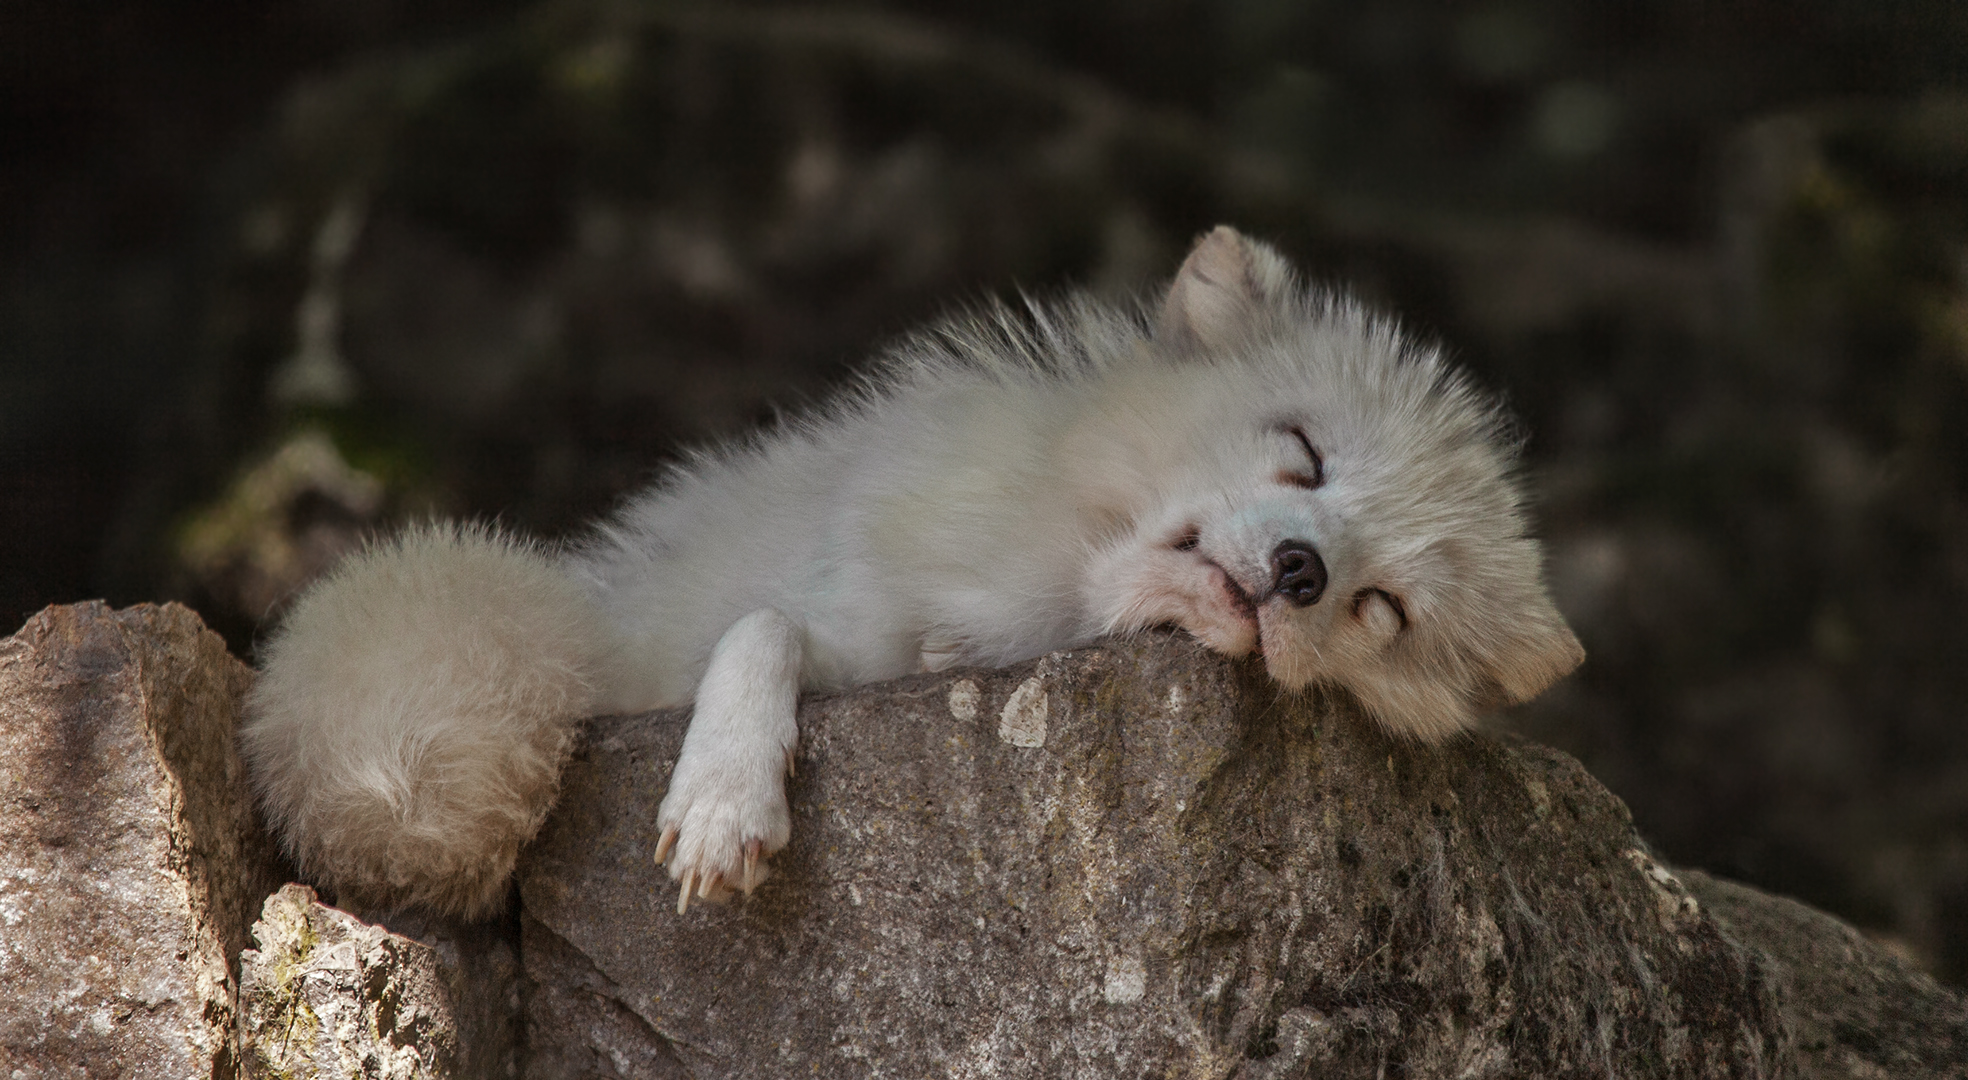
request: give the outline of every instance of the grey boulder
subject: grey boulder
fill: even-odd
[[[653,863],[655,814],[686,721],[683,712],[600,718],[567,775],[562,803],[520,869],[533,1076],[898,1077],[1779,1076],[1792,1054],[1779,974],[1756,948],[1733,937],[1636,835],[1624,806],[1566,755],[1512,738],[1476,734],[1433,749],[1389,740],[1340,696],[1282,694],[1252,666],[1223,661],[1183,639],[1153,635],[1003,669],[922,676],[803,704],[792,844],[774,860],[775,875],[748,899],[676,913],[676,889]]]
[[[399,912],[372,926],[290,887],[267,900],[251,951],[248,920],[283,878],[251,810],[231,736],[250,673],[184,608],[87,604],[43,611],[0,651],[0,1077],[56,1077],[912,1077],[1739,1076],[1928,1078],[1968,1076],[1968,1004],[1838,920],[1796,903],[1654,860],[1617,800],[1566,756],[1514,738],[1475,735],[1432,750],[1388,741],[1342,697],[1280,694],[1254,667],[1220,660],[1183,639],[1151,635],[1005,669],[919,677],[804,702],[793,842],[753,898],[676,914],[674,888],[652,863],[654,815],[686,721],[682,712],[596,719],[554,817],[520,869],[522,908],[512,919],[467,926]]]

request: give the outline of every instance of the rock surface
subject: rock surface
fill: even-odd
[[[1968,1075],[1968,1003],[1901,958],[1881,948],[1841,921],[1803,904],[1692,870],[1681,872],[1689,889],[1731,937],[1758,950],[1765,958],[1780,990],[1783,1015],[1792,1037],[1792,1063],[1795,1076],[1918,1080]]]
[[[1957,1077],[1968,1074],[1968,1002],[1836,920],[1800,904],[1652,860],[1617,800],[1566,756],[1516,739],[1477,736],[1434,750],[1389,743],[1338,699],[1280,697],[1261,676],[1179,639],[1148,637],[996,671],[920,677],[804,703],[793,843],[753,899],[675,914],[673,888],[652,864],[651,822],[684,727],[682,712],[597,719],[556,815],[523,866],[518,920],[463,926],[398,914],[385,929],[321,904],[301,885],[268,898],[250,951],[247,917],[283,876],[249,808],[231,731],[249,674],[183,607],[47,609],[0,650],[0,1077],[738,1077],[1503,1076]],[[523,937],[528,1062],[520,1063],[515,928]]]
[[[534,1076],[1104,1077],[1137,1076],[1779,1076],[1788,1047],[1777,972],[1723,929],[1635,836],[1624,806],[1565,755],[1517,740],[1474,736],[1436,750],[1391,743],[1334,698],[1282,698],[1258,675],[1178,639],[1150,637],[1007,668],[924,677],[804,704],[792,845],[774,860],[776,876],[747,901],[675,913],[675,889],[652,863],[655,812],[684,726],[681,712],[599,719],[567,777],[563,803],[521,870]]]
[[[245,945],[258,900],[285,879],[272,847],[256,826],[232,732],[250,672],[191,611],[176,605],[144,605],[113,612],[99,602],[45,609],[0,647],[0,958],[0,1077],[162,1078],[231,1076],[235,1063],[231,964]]]
[[[239,990],[243,1075],[254,1080],[301,1078],[384,1080],[442,1080],[483,1074],[464,1070],[453,991],[441,973],[438,950],[317,902],[312,889],[290,884],[267,899],[254,932],[260,947],[242,954]]]
[[[520,1076],[523,982],[519,960],[519,934],[516,916],[469,923],[413,911],[384,915],[378,923],[385,929],[428,948],[434,956],[437,974],[451,997],[451,1020],[456,1031],[459,1050],[457,1075],[474,1080],[503,1080]]]

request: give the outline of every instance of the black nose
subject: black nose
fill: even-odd
[[[1318,553],[1306,542],[1298,540],[1285,540],[1272,552],[1271,561],[1275,576],[1271,591],[1286,597],[1296,606],[1310,606],[1319,600],[1327,586],[1328,576],[1326,567]]]

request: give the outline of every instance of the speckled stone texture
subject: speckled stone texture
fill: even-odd
[[[99,602],[47,608],[0,645],[0,988],[0,1077],[170,1080],[232,1076],[236,1067],[231,964],[245,944],[260,899],[284,880],[272,847],[256,826],[232,733],[250,673],[187,608],[144,605],[113,612]]]
[[[251,1080],[290,1080],[301,1077],[340,1080],[441,1080],[478,1075],[462,1071],[454,993],[442,975],[437,950],[318,902],[311,888],[291,884],[267,899],[254,930],[260,947],[242,953],[239,1000],[243,1075]]]
[[[1154,635],[1002,669],[928,675],[803,704],[792,845],[774,860],[775,875],[750,900],[675,913],[676,889],[653,863],[655,813],[684,727],[683,712],[599,719],[567,776],[562,805],[520,870],[533,1075],[540,1077],[1327,1077],[1776,1077],[1790,1046],[1769,962],[1730,936],[1636,838],[1624,806],[1565,755],[1517,740],[1477,735],[1434,749],[1392,743],[1333,696],[1281,696],[1253,667],[1222,661],[1183,639]]]
[[[1791,1075],[1803,1078],[1851,1078],[1857,1080],[1938,1080],[1968,1076],[1968,1002],[1902,958],[1882,948],[1839,920],[1796,901],[1774,896],[1691,869],[1682,873],[1688,887],[1730,937],[1760,950],[1781,991],[1783,1017],[1792,1036]]]
[[[675,890],[651,863],[653,817],[684,727],[682,712],[596,719],[549,828],[523,864],[518,920],[463,925],[397,912],[386,932],[288,888],[267,904],[260,949],[243,956],[251,914],[284,877],[249,808],[231,734],[249,674],[185,608],[82,605],[45,610],[0,648],[0,1078],[312,1076],[745,1077],[1649,1077],[1935,1078],[1968,1076],[1968,1003],[1847,926],[1806,906],[1652,860],[1620,804],[1566,756],[1515,739],[1474,736],[1435,750],[1390,743],[1339,698],[1280,696],[1253,667],[1221,661],[1182,638],[1150,636],[995,671],[919,677],[804,703],[793,843],[755,898],[675,915]],[[513,1029],[520,998],[510,938],[523,935],[527,1067]]]

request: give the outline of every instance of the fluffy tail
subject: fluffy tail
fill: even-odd
[[[262,806],[302,873],[334,889],[340,903],[383,908],[412,904],[466,917],[490,913],[502,903],[519,848],[534,836],[555,797],[560,772],[582,719],[591,712],[602,630],[588,591],[542,549],[483,526],[436,524],[416,528],[349,559],[300,598],[264,651],[263,670],[249,697],[242,744]]]

